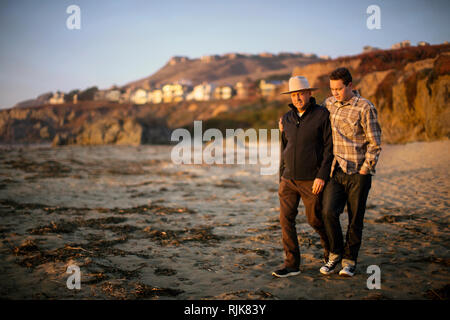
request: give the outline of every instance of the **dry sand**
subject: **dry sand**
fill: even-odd
[[[170,160],[170,146],[121,147],[117,146],[88,147],[72,146],[54,149],[48,146],[28,146],[0,147],[0,298],[19,299],[380,299],[448,299],[450,279],[449,187],[450,141],[399,145],[384,145],[368,201],[363,238],[357,273],[353,278],[341,278],[337,275],[323,276],[319,273],[321,252],[319,239],[307,222],[301,204],[297,224],[302,255],[301,275],[285,279],[273,278],[270,273],[283,264],[283,255],[279,223],[278,176],[260,176],[259,165],[174,165]],[[66,269],[73,263],[81,268],[81,290],[68,290]],[[378,265],[381,269],[381,290],[369,290],[366,285],[368,265]],[[345,231],[347,218],[344,212],[341,220]]]

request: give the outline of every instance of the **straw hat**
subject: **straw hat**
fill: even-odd
[[[305,77],[301,76],[294,76],[289,79],[289,91],[280,93],[283,94],[289,94],[293,92],[296,92],[306,90],[316,90],[319,88],[311,88],[308,81]]]

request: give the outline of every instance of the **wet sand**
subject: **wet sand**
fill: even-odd
[[[282,265],[284,259],[279,225],[278,176],[261,176],[259,165],[175,165],[170,161],[170,146],[104,146],[98,147],[0,146],[0,298],[15,299],[448,299],[450,283],[449,180],[450,140],[400,145],[384,145],[369,197],[357,274],[352,278],[342,278],[337,275],[324,276],[319,273],[322,251],[318,237],[306,221],[304,207],[300,204],[297,225],[302,256],[301,275],[285,279],[273,278],[271,272]],[[381,270],[381,290],[369,290],[366,286],[368,265],[378,265]],[[68,266],[74,264],[81,268],[81,290],[69,290],[66,285]],[[345,213],[340,217],[345,231],[347,219]]]

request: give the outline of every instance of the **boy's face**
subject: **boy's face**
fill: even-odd
[[[352,85],[351,81],[347,86],[344,85],[343,80],[339,79],[340,80],[330,80],[330,87],[332,94],[336,99],[338,102],[347,101],[352,95]]]

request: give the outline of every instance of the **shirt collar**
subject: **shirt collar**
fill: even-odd
[[[350,100],[342,102],[342,103],[338,101],[337,100],[333,95],[332,100],[332,101],[336,106],[341,107],[348,105],[356,106],[361,96],[357,90],[353,90],[353,96]]]

